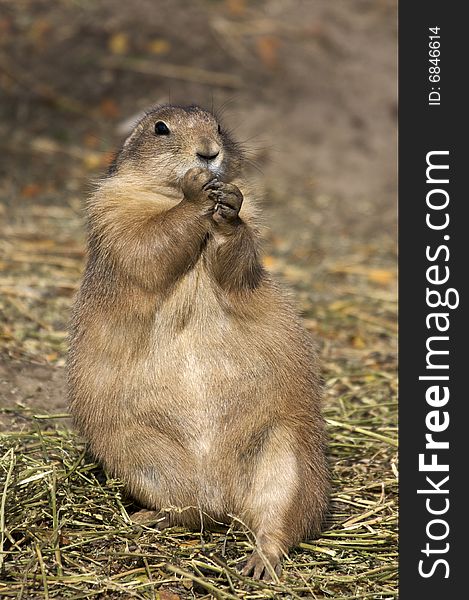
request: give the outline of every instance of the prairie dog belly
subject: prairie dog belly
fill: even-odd
[[[234,395],[240,381],[247,382],[253,375],[253,370],[261,371],[264,365],[261,357],[253,356],[253,342],[248,333],[233,317],[226,313],[203,270],[199,269],[187,276],[169,302],[161,307],[156,315],[151,350],[145,372],[154,374],[154,384],[156,389],[168,391],[168,403],[173,404],[176,395],[178,400],[195,421],[200,419],[204,429],[209,429],[217,415],[227,410],[230,396]]]
[[[220,447],[233,443],[233,428],[243,419],[249,428],[249,412],[253,410],[252,404],[257,394],[262,393],[263,381],[267,390],[275,376],[265,357],[256,350],[256,344],[249,326],[240,323],[225,311],[202,268],[187,275],[169,301],[156,314],[150,355],[142,372],[152,374],[150,398],[155,407],[155,412],[168,415],[167,421],[175,428],[188,449],[200,464],[211,464],[212,458],[217,462]]]
[[[248,374],[254,365],[260,366],[259,360],[253,355],[254,341],[250,333],[250,328],[240,324],[223,306],[202,266],[198,266],[182,280],[168,302],[163,304],[155,316],[149,361],[153,362],[157,377],[165,378],[170,372],[175,383],[198,397],[206,397],[209,389],[221,389],[237,378]]]
[[[248,335],[234,318],[225,312],[202,270],[190,274],[181,284],[172,297],[156,314],[149,355],[140,372],[153,375],[146,383],[148,394],[145,404],[154,405],[154,412],[172,431],[171,437],[180,440],[190,459],[188,463],[197,491],[197,501],[203,509],[222,516],[230,502],[227,486],[236,464],[237,426],[249,413],[248,403],[259,388],[259,380],[254,371],[267,373],[267,367],[261,356],[253,356],[253,344]]]

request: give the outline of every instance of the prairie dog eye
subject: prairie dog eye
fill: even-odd
[[[218,129],[217,127],[218,133],[219,134],[221,134],[221,126],[222,125],[218,124]]]
[[[155,125],[155,134],[158,135],[169,135],[170,131],[166,124],[162,121],[158,121]]]

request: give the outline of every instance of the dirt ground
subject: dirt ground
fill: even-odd
[[[396,0],[258,0],[251,2],[240,0],[141,0],[130,2],[75,0],[0,0],[0,328],[0,429],[9,432],[27,429],[36,414],[66,412],[64,366],[69,308],[83,268],[85,236],[81,205],[94,179],[103,173],[135,117],[154,103],[200,104],[219,111],[225,124],[249,147],[255,176],[264,189],[265,265],[295,291],[308,328],[320,343],[327,386],[326,403],[333,418],[345,394],[365,404],[390,403],[395,387],[396,323]],[[383,417],[383,429],[395,432],[395,416]],[[382,387],[371,380],[376,372],[382,373]],[[388,454],[382,468],[391,468]]]

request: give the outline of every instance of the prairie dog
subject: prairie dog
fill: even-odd
[[[212,114],[198,107],[160,106],[146,113],[126,140],[108,176],[101,180],[88,203],[88,263],[73,311],[68,366],[70,407],[77,425],[96,457],[116,476],[123,480],[132,496],[145,508],[167,515],[167,523],[199,528],[201,513],[217,521],[238,517],[255,535],[257,548],[244,568],[243,574],[265,579],[281,571],[281,556],[306,536],[318,534],[328,505],[329,479],[317,357],[311,341],[288,298],[261,266],[254,200],[243,178],[243,152]]]

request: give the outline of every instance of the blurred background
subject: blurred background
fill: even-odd
[[[196,103],[220,111],[225,124],[250,150],[254,174],[265,191],[266,266],[294,289],[309,328],[321,341],[326,362],[362,360],[364,353],[395,354],[389,332],[395,320],[396,156],[396,0],[193,0],[135,0],[131,2],[79,0],[0,1],[0,161],[1,275],[0,280],[2,392],[9,402],[19,396],[24,402],[64,405],[63,372],[69,307],[83,267],[85,238],[82,205],[94,179],[105,171],[114,152],[141,111],[155,103]]]

